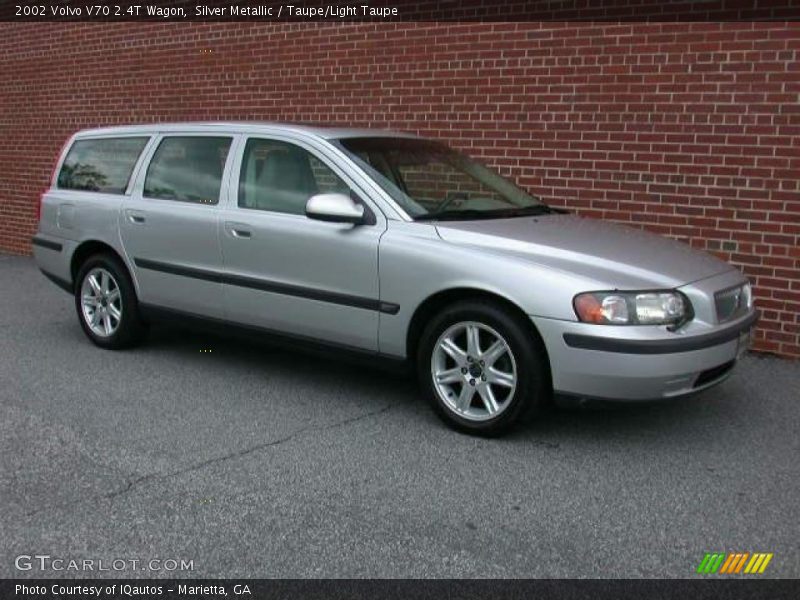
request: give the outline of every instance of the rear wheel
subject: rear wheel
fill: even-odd
[[[81,266],[76,279],[75,296],[76,309],[82,328],[91,341],[102,348],[119,349],[132,346],[141,339],[145,331],[145,326],[140,315],[134,287],[126,268],[117,258],[107,254],[99,254],[89,257]]]
[[[549,386],[546,358],[541,343],[529,325],[510,311],[489,302],[476,300],[461,302],[445,309],[430,322],[421,337],[417,363],[420,382],[438,415],[451,426],[465,432],[483,435],[497,435],[503,433],[535,412],[545,399]]]

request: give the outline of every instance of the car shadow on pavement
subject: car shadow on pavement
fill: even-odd
[[[656,439],[667,440],[678,443],[689,435],[702,436],[709,440],[716,437],[729,435],[726,426],[741,407],[734,374],[730,380],[710,389],[682,397],[656,400],[617,402],[556,403],[548,408],[543,416],[535,420],[523,430],[512,432],[509,438],[537,438],[543,443],[599,442],[603,445],[607,442],[621,443],[636,448],[647,446]]]
[[[305,377],[311,372],[316,380],[346,381],[354,386],[354,392],[364,392],[376,386],[385,387],[388,382],[394,392],[414,398],[416,394],[416,382],[403,363],[375,360],[366,355],[362,357],[354,353],[321,347],[311,344],[298,344],[268,337],[256,338],[249,334],[240,335],[235,332],[229,335],[212,332],[205,332],[173,325],[160,325],[151,329],[144,344],[145,348],[186,352],[202,358],[207,354],[236,366],[245,365],[252,372],[268,368],[272,371],[277,370],[288,376],[295,373],[299,377]]]
[[[294,346],[266,337],[262,340],[209,333],[168,325],[152,329],[146,343],[147,348],[196,354],[203,361],[202,350],[207,348],[216,360],[257,373],[261,369],[290,378],[305,378],[312,372],[316,385],[340,385],[343,380],[355,395],[387,395],[387,390],[393,401],[407,409],[407,417],[425,426],[446,429],[421,398],[415,379],[408,367],[358,359],[347,353]],[[694,421],[706,421],[715,407],[728,403],[730,394],[724,385],[688,397],[644,402],[601,402],[573,403],[553,402],[540,411],[535,420],[510,432],[504,439],[508,441],[537,439],[545,443],[557,444],[575,438],[618,438],[627,432],[637,434],[646,431],[661,434],[684,428]]]

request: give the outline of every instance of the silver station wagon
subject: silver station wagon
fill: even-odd
[[[756,318],[750,284],[740,271],[718,259],[670,239],[552,208],[476,161],[440,143],[410,135],[370,130],[323,128],[263,123],[199,123],[120,127],[81,131],[67,142],[41,201],[39,229],[32,242],[40,271],[74,296],[79,321],[88,338],[102,348],[117,349],[135,344],[158,317],[241,327],[248,331],[411,364],[435,411],[449,424],[467,433],[497,434],[533,414],[556,394],[575,398],[641,400],[677,397],[712,386],[726,378],[744,349]]]

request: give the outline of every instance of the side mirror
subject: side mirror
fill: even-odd
[[[365,207],[353,200],[350,196],[340,193],[326,193],[312,196],[306,203],[305,213],[308,218],[323,221],[337,223],[347,223],[358,225],[365,223]]]

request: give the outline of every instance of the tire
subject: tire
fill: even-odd
[[[93,343],[102,348],[115,350],[131,347],[140,342],[146,331],[146,327],[141,317],[134,286],[127,269],[118,258],[106,253],[91,255],[81,266],[76,277],[75,290],[75,305],[79,321],[84,332]]]
[[[454,429],[474,435],[496,436],[504,433],[535,415],[550,395],[549,366],[543,344],[532,326],[516,314],[493,302],[477,299],[459,302],[444,309],[427,324],[421,336],[417,354],[417,371],[421,387],[438,416]],[[477,331],[477,343],[470,344],[469,339],[475,340],[474,331]]]

